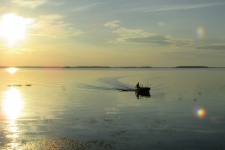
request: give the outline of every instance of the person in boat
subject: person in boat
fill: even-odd
[[[136,85],[136,88],[140,88],[139,81]]]

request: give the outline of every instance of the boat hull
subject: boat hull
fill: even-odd
[[[147,98],[151,97],[149,90],[150,92],[150,88],[148,87],[143,87],[135,89],[135,92],[138,99],[141,98],[146,97]]]
[[[150,90],[150,88],[148,87],[142,87],[140,88],[136,88],[135,91],[136,92],[140,94],[148,94]]]

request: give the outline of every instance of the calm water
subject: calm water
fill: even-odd
[[[221,150],[225,148],[225,69],[161,69],[157,68],[147,69],[112,69],[21,69],[14,73],[10,73],[3,69],[0,70],[0,90],[1,94],[0,103],[0,149],[74,149],[77,147],[81,149],[152,149],[156,150],[169,149],[178,150],[182,149],[191,150]],[[150,96],[137,96],[134,91],[121,92],[117,89],[123,89],[128,90],[133,89],[137,81],[142,84],[151,86]]]

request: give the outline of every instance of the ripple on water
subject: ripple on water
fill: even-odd
[[[18,148],[18,149],[29,150],[38,150],[42,149],[55,150],[57,149],[62,150],[67,150],[82,149],[89,150],[93,149],[102,150],[111,150],[115,149],[114,147],[114,143],[109,141],[99,140],[81,141],[75,140],[68,138],[55,137],[53,138],[46,138],[36,139],[26,143]]]

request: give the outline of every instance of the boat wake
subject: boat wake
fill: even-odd
[[[120,89],[116,89],[122,92],[126,92],[135,91],[135,89],[129,88],[130,89],[126,88],[128,89],[124,89],[118,88]]]
[[[92,84],[86,83],[82,83],[78,85],[81,88],[97,90],[109,90],[113,91],[128,92],[135,92],[135,94],[138,99],[143,98],[149,98],[151,97],[150,92],[149,93],[150,88],[147,88],[147,92],[146,89],[145,91],[146,87],[141,86],[140,90],[135,89],[134,85],[131,85],[121,82],[119,79],[123,77],[108,77],[106,78],[101,78],[97,80],[98,81]]]
[[[104,86],[91,84],[80,83],[79,85],[78,83],[78,87],[81,88],[89,89],[98,90],[115,90],[115,88],[111,87]]]
[[[134,90],[133,86],[125,83],[122,83],[122,82],[118,80],[123,77],[107,77],[105,78],[101,78],[97,80],[99,82],[92,84],[82,83],[78,84],[78,87],[83,88],[89,89],[102,90],[109,90],[126,91],[134,91]]]

